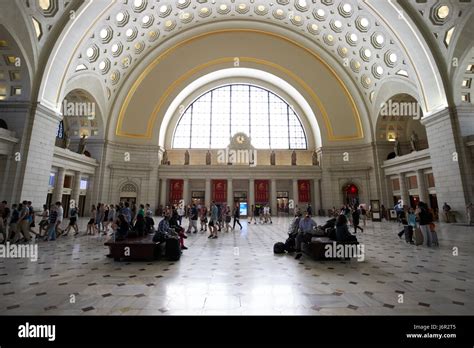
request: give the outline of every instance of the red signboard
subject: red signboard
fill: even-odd
[[[169,197],[171,205],[172,204],[178,204],[181,199],[183,199],[183,189],[184,181],[181,179],[171,179],[170,182],[170,191]]]
[[[269,180],[255,180],[255,204],[265,204],[269,202]]]
[[[212,180],[212,200],[216,202],[217,203],[226,203],[227,201],[227,180]]]
[[[311,199],[310,190],[310,180],[298,180],[298,192],[299,202],[302,203],[310,203]]]

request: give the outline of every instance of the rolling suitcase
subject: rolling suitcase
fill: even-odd
[[[414,235],[415,239],[415,244],[418,245],[422,245],[424,241],[423,233],[422,232],[420,228],[416,228],[415,231]]]
[[[432,237],[432,241],[433,245],[438,246],[439,246],[439,243],[436,231],[435,230],[435,224],[431,223],[430,226],[430,230]]]

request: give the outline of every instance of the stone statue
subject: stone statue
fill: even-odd
[[[164,165],[165,165],[169,164],[168,155],[166,148],[163,153],[162,158],[161,164]]]
[[[394,151],[396,156],[401,156],[400,143],[398,139],[398,137],[396,137],[395,140],[394,147]]]
[[[188,150],[187,149],[184,156],[185,160],[184,158],[184,163],[185,165],[189,165],[190,161],[190,155]]]
[[[206,165],[211,165],[211,154],[209,150],[208,149],[206,156]]]
[[[291,165],[295,166],[297,161],[297,156],[295,150],[293,150],[291,157]]]
[[[78,148],[78,153],[82,155],[83,154],[84,154],[86,146],[86,138],[87,138],[86,134],[83,134],[80,140]]]
[[[70,133],[66,131],[65,133],[64,131],[64,147],[65,149],[69,149],[71,141],[69,134]]]
[[[416,131],[412,131],[411,137],[410,140],[411,147],[412,151],[418,151],[418,145],[419,141],[418,136],[415,132]]]
[[[274,166],[276,163],[275,152],[272,150],[270,157],[270,164]]]
[[[318,155],[316,151],[315,149],[312,155],[312,162],[313,166],[318,166],[319,164],[318,159]]]

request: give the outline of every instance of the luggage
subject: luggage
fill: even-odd
[[[413,226],[409,225],[405,225],[404,228],[405,239],[407,243],[412,243],[413,237]]]
[[[181,250],[179,242],[179,240],[175,238],[167,238],[166,240],[165,253],[166,258],[170,261],[178,261],[180,258],[181,254]]]
[[[439,243],[436,231],[435,230],[435,224],[431,223],[430,226],[430,230],[432,238],[432,244],[436,246],[439,246]]]
[[[424,241],[423,233],[422,232],[420,228],[416,228],[415,230],[414,237],[415,241],[415,245],[422,245]]]
[[[278,242],[274,244],[273,250],[275,254],[281,254],[285,253],[285,244],[281,242]]]

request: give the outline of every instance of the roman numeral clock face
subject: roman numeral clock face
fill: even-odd
[[[245,138],[243,135],[239,135],[236,140],[238,140],[236,141],[240,144],[244,144],[246,139]]]

